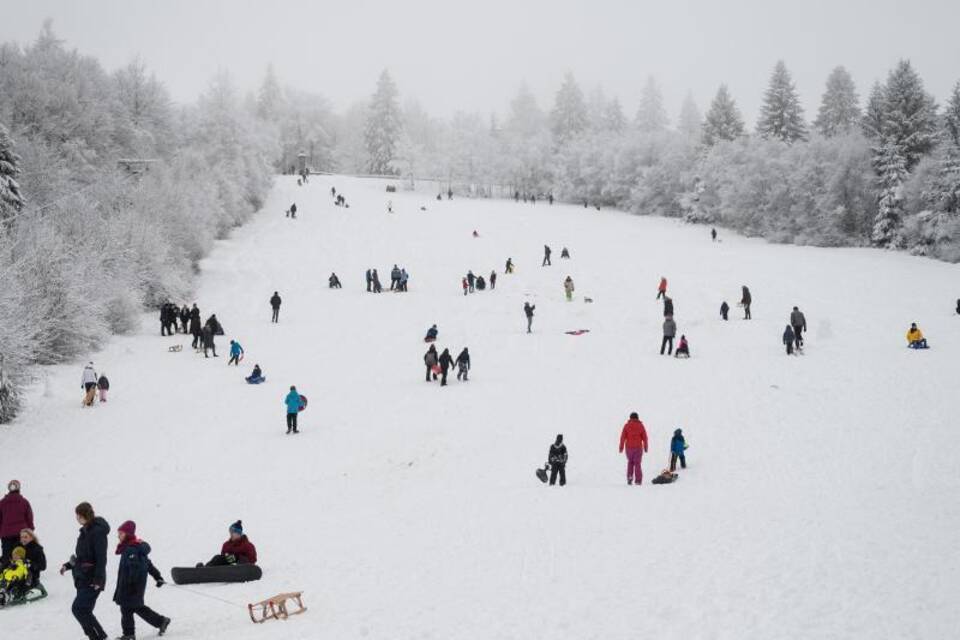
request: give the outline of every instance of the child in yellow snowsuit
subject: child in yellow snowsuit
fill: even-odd
[[[22,593],[26,586],[26,582],[28,575],[28,569],[25,563],[26,551],[22,546],[18,546],[11,552],[11,560],[8,566],[0,575],[0,606],[6,603]]]

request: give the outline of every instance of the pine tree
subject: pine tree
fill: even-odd
[[[398,103],[398,91],[388,71],[384,70],[379,77],[376,91],[372,98],[368,111],[364,134],[366,150],[368,155],[367,166],[368,172],[375,175],[391,175],[394,171],[392,164],[402,129],[402,115]]]
[[[884,92],[883,111],[882,136],[898,148],[903,155],[907,171],[912,171],[922,156],[930,152],[937,142],[938,127],[935,100],[923,89],[923,82],[907,60],[901,60],[889,74]]]
[[[678,121],[678,131],[689,139],[694,140],[698,140],[702,134],[703,124],[703,118],[694,100],[692,93],[688,92],[682,105]]]
[[[807,136],[807,129],[804,119],[804,114],[792,78],[783,61],[777,62],[771,75],[769,85],[764,95],[764,99],[756,129],[760,137],[779,139],[789,143],[799,140],[805,140]]]
[[[872,140],[876,140],[881,136],[883,131],[885,95],[885,86],[877,81],[873,86],[865,109],[862,117],[861,124],[862,130],[865,136]]]
[[[554,109],[551,114],[551,129],[556,144],[561,147],[582,133],[588,127],[588,116],[583,94],[572,73],[567,72],[563,82],[556,96]]]
[[[827,80],[826,87],[814,125],[819,132],[828,137],[846,133],[853,129],[860,121],[859,99],[854,82],[848,71],[842,65],[834,68]]]
[[[5,220],[21,209],[24,201],[20,191],[20,187],[16,179],[20,172],[19,166],[20,158],[14,151],[14,145],[5,126],[0,123],[0,221]]]
[[[625,130],[627,123],[622,107],[618,98],[614,97],[605,107],[603,120],[605,130],[616,133],[620,133]]]
[[[946,130],[949,137],[955,146],[960,147],[960,82],[957,82],[954,86],[947,104],[944,116],[944,121]]]
[[[704,120],[702,130],[702,139],[705,145],[711,146],[722,140],[734,140],[744,134],[744,122],[735,102],[730,96],[726,85],[720,85],[716,95]]]
[[[664,130],[669,123],[663,103],[661,91],[654,78],[650,76],[641,92],[640,103],[636,116],[636,123],[638,130],[644,133],[656,133]]]
[[[258,117],[269,122],[275,122],[278,118],[283,98],[281,88],[273,67],[272,63],[268,65],[265,76],[258,93],[256,106],[256,110]]]
[[[908,174],[904,153],[892,139],[883,139],[876,152],[873,163],[878,177],[878,207],[871,239],[877,246],[894,247],[898,245],[898,234],[903,214],[903,184]]]

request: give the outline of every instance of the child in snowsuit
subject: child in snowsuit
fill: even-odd
[[[462,287],[464,295],[464,296],[468,295],[469,291],[469,285],[468,281],[466,277],[465,276],[462,280]]]
[[[457,374],[457,379],[459,380],[468,381],[468,374],[470,367],[470,356],[467,348],[465,347],[456,358],[456,364],[458,369]]]
[[[435,324],[430,327],[426,333],[424,340],[426,342],[433,342],[437,339],[438,335],[438,330],[436,324]]]
[[[671,454],[670,471],[675,471],[677,461],[679,460],[682,470],[686,468],[685,453],[687,446],[681,429],[676,429],[671,440]]]
[[[244,351],[242,347],[237,341],[231,340],[230,343],[230,357],[228,361],[228,365],[233,364],[239,366],[240,357],[243,355]]]
[[[550,478],[549,483],[551,486],[555,485],[558,475],[559,477],[560,486],[565,486],[566,482],[565,472],[565,468],[568,458],[567,450],[563,442],[563,434],[558,434],[556,438],[555,443],[550,446],[548,453],[548,463],[550,467]]]
[[[431,374],[434,381],[437,379],[437,373],[433,370],[438,364],[438,356],[435,345],[431,344],[428,350],[424,356],[424,361],[426,368],[426,381],[431,382]]]
[[[11,552],[11,559],[7,566],[0,574],[0,605],[3,605],[12,600],[21,597],[27,588],[28,569],[25,563],[26,551],[23,546],[18,546]]]
[[[658,292],[657,297],[658,301],[661,297],[666,297],[667,285],[667,279],[662,276],[660,282],[658,286]]]
[[[794,344],[796,338],[792,326],[788,324],[785,329],[782,338],[782,340],[786,347],[786,355],[793,355]]]
[[[110,384],[108,379],[104,373],[100,375],[98,379],[97,386],[99,390],[99,401],[103,403],[107,402],[107,391],[109,390]]]
[[[567,301],[572,301],[572,298],[574,290],[574,284],[571,277],[568,275],[564,282],[564,289]]]
[[[245,378],[248,383],[253,384],[258,384],[264,381],[265,379],[263,376],[262,371],[258,364],[255,364],[251,375]]]
[[[685,335],[681,335],[679,343],[674,355],[675,358],[689,358],[690,356],[688,343],[685,337]]]
[[[908,347],[916,349],[924,349],[928,348],[927,342],[922,333],[915,323],[912,323],[911,326],[906,335],[908,342]]]
[[[726,301],[723,301],[720,308],[720,312],[721,318],[725,321],[729,320],[728,319],[729,306]]]
[[[123,634],[120,640],[135,640],[135,624],[134,615],[139,616],[143,621],[159,630],[159,635],[163,635],[170,623],[170,619],[155,612],[144,603],[144,598],[148,576],[153,578],[157,587],[162,587],[165,583],[160,572],[149,559],[150,545],[136,536],[136,524],[132,521],[126,521],[118,529],[119,542],[115,553],[120,556],[116,588],[113,599],[121,611],[121,626]]]

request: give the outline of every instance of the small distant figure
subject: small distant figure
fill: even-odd
[[[377,269],[372,269],[373,289],[373,293],[382,293],[382,286],[379,277]]]
[[[329,288],[334,289],[334,288],[339,289],[343,287],[338,277],[334,271],[328,279],[328,284]]]
[[[485,290],[486,286],[485,279],[481,276],[477,276],[475,284],[476,284],[476,290],[481,291]]]
[[[288,394],[284,399],[284,403],[286,407],[286,416],[287,434],[294,434],[299,433],[297,421],[299,411],[303,405],[301,397],[295,386],[291,386]]]
[[[438,362],[439,357],[435,345],[431,344],[424,356],[424,363],[426,367],[426,381],[431,383],[431,375],[434,382],[437,380],[437,376],[440,372]]]
[[[110,387],[109,379],[107,377],[105,373],[101,373],[98,379],[97,383],[97,387],[99,391],[99,400],[102,404],[107,402],[107,393]]]
[[[663,299],[663,313],[664,317],[668,318],[672,318],[674,315],[674,306],[673,301],[671,297],[665,295]]]
[[[535,194],[531,194],[530,199],[531,204],[535,204],[536,202],[536,196]]]
[[[658,288],[658,292],[657,297],[658,301],[661,297],[666,297],[667,285],[667,279],[662,276],[659,283]]]
[[[438,329],[436,324],[433,324],[428,330],[425,335],[424,342],[430,343],[435,342],[438,336]]]
[[[565,486],[566,482],[565,467],[568,460],[568,455],[567,450],[563,442],[563,434],[558,434],[554,442],[550,447],[548,453],[548,463],[550,467],[550,478],[549,483],[551,486],[555,485],[558,477],[560,486]]]
[[[473,230],[472,235],[475,238],[479,238],[479,233],[476,231],[478,230]]]
[[[497,278],[497,274],[495,270],[491,271],[489,279],[491,291],[495,289],[496,280]]]
[[[265,381],[265,377],[259,364],[255,364],[251,374],[244,379],[250,384],[259,384]]]
[[[551,256],[552,250],[548,245],[544,245],[544,256],[542,266],[552,266],[551,260]]]
[[[548,201],[550,205],[553,205],[554,201],[554,197],[552,193],[548,194]]]
[[[297,183],[298,186],[302,186],[302,179],[300,178],[298,178]]]
[[[527,321],[527,334],[532,333],[532,321],[534,317],[535,305],[531,305],[529,302],[525,302],[523,308]]]
[[[453,196],[453,194],[452,187],[450,188],[448,188],[447,197],[448,195],[448,200],[452,200]]]
[[[925,349],[929,348],[926,340],[916,323],[912,323],[906,335],[909,347],[915,349]]]
[[[388,213],[392,213],[393,212],[392,201],[388,201],[387,206],[387,211]]]
[[[335,186],[332,186],[331,189],[331,197],[336,197],[336,190]]]
[[[391,271],[391,278],[390,291],[399,290],[400,285],[401,271],[399,267],[395,263]]]
[[[437,202],[438,201],[442,201],[442,193],[439,193],[439,191],[436,197]]]
[[[282,301],[277,291],[276,290],[269,300],[272,310],[272,323],[278,323],[280,306]]]
[[[678,460],[682,469],[686,469],[685,450],[688,448],[681,430],[679,428],[674,431],[670,446],[671,448],[671,454],[670,471],[675,471]]]
[[[508,274],[512,274],[514,271],[514,265],[512,261],[512,258],[508,258],[505,265],[505,273]],[[958,305],[960,305],[960,301],[958,301]]]
[[[82,375],[82,381],[81,386],[84,390],[83,406],[88,407],[93,406],[96,390],[98,378],[91,361],[84,368]]]
[[[676,324],[672,317],[667,317],[663,324],[663,337],[660,351],[660,355],[664,355],[665,350],[669,345],[669,350],[667,351],[667,355],[672,355],[673,351],[673,341],[676,334]]]
[[[471,269],[466,276],[468,282],[469,292],[471,293],[475,292],[476,276],[472,273]]]
[[[230,348],[228,366],[231,364],[238,366],[241,359],[244,353],[242,346],[236,340],[230,340]]]
[[[514,196],[515,201],[518,202],[520,201],[520,194],[519,190],[516,190]]]
[[[297,208],[297,206],[294,202],[289,209],[291,219],[292,218],[296,218]]]
[[[564,288],[566,299],[568,302],[572,301],[575,288],[574,283],[571,277],[568,275],[564,281]]]
[[[627,466],[626,476],[628,485],[642,485],[642,455],[648,451],[648,437],[644,426],[637,413],[633,411],[622,430],[619,445],[619,452],[623,453],[626,448]]]
[[[807,329],[805,317],[803,313],[799,310],[797,306],[794,306],[790,316],[790,323],[793,329],[795,336],[795,347],[798,351],[804,346],[803,334]]]
[[[674,355],[675,358],[690,358],[689,345],[685,335],[681,335],[679,343]]]
[[[371,293],[373,283],[372,270],[368,268],[365,273],[366,283],[366,291]]]
[[[440,386],[447,386],[447,377],[450,370],[454,364],[454,360],[448,349],[445,348],[438,359],[438,363],[441,371],[441,382]]]
[[[464,295],[466,297],[469,293],[469,285],[468,281],[466,277],[465,277],[463,278],[462,279],[462,287]]]
[[[561,253],[561,259],[570,259],[570,253],[567,247],[563,247]]]
[[[468,381],[468,374],[471,367],[470,355],[467,347],[464,348],[457,357],[455,362],[457,366],[457,380]]]
[[[399,291],[406,292],[408,291],[408,285],[409,275],[405,268],[401,268],[400,276]]]
[[[717,241],[717,232],[715,228],[713,228],[712,227],[711,232],[712,241],[715,242]]]
[[[745,284],[742,288],[742,298],[740,303],[744,310],[744,320],[752,319],[750,307],[752,302],[752,297],[749,289]]]
[[[722,320],[727,321],[728,319],[728,313],[730,308],[727,302],[723,301],[720,308],[720,313]]]
[[[786,354],[791,356],[794,352],[795,334],[791,325],[787,324],[782,336],[782,341],[786,348]]]
[[[588,201],[586,200],[583,201],[583,206],[584,208],[588,208]]]
[[[958,299],[957,302],[956,309],[956,313],[959,314],[960,314],[960,299]]]

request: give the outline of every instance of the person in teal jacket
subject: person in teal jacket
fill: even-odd
[[[287,408],[287,434],[294,433],[298,433],[297,422],[297,418],[301,403],[301,397],[295,386],[291,386],[290,391],[287,395],[284,401]]]
[[[231,339],[230,344],[230,358],[228,361],[228,366],[231,364],[238,366],[240,358],[244,352],[243,347],[237,342]]]

